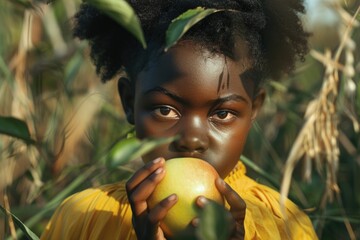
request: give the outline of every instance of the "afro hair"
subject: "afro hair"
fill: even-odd
[[[235,44],[236,37],[240,37],[246,41],[250,50],[251,58],[254,64],[254,68],[261,78],[278,78],[282,73],[286,73],[292,70],[297,59],[303,59],[308,50],[307,39],[309,34],[304,31],[300,17],[304,12],[304,7],[301,0],[127,0],[138,16],[147,42],[148,47],[145,51],[138,41],[126,30],[109,17],[87,3],[83,3],[74,18],[74,36],[89,42],[91,49],[91,57],[96,67],[97,73],[104,82],[111,79],[125,70],[131,79],[143,69],[154,54],[163,52],[165,42],[165,33],[171,21],[187,10],[199,7],[229,10],[210,15],[195,25],[181,39],[191,40],[203,47],[213,52],[223,54],[231,58]]]

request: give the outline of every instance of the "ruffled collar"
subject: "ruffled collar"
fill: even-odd
[[[236,181],[240,178],[245,176],[246,174],[246,168],[244,164],[240,161],[239,161],[234,168],[228,175],[224,180],[229,184],[230,184]]]

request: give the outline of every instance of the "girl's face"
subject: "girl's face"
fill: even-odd
[[[137,76],[133,102],[130,108],[133,115],[136,133],[139,138],[153,138],[168,137],[178,135],[178,139],[171,143],[159,147],[142,158],[146,162],[162,156],[166,159],[178,157],[195,157],[203,159],[215,167],[221,177],[225,177],[237,163],[241,154],[250,128],[264,98],[263,91],[253,97],[253,85],[251,79],[246,77],[250,64],[247,60],[247,50],[245,46],[239,47],[236,62],[222,55],[214,54],[201,50],[193,42],[182,42],[163,55]]]

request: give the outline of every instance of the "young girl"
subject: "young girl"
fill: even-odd
[[[122,73],[118,86],[121,99],[128,121],[135,126],[136,133],[138,138],[180,136],[174,142],[161,146],[143,157],[144,165],[125,183],[117,183],[85,190],[66,199],[54,214],[41,239],[167,239],[159,224],[179,198],[176,194],[172,194],[150,210],[147,205],[147,199],[167,172],[163,165],[167,159],[178,157],[195,157],[209,162],[218,172],[221,177],[216,182],[216,186],[225,199],[234,223],[231,239],[317,239],[309,218],[290,201],[286,203],[286,221],[280,210],[279,193],[248,178],[243,164],[239,160],[249,131],[266,95],[260,84],[269,77],[277,77],[282,73],[292,70],[296,57],[303,57],[307,52],[306,35],[298,17],[304,10],[301,0],[129,0],[141,21],[148,47],[144,49],[128,32],[108,17],[87,4],[83,4],[75,17],[75,36],[89,41],[91,48],[91,56],[103,81],[107,81]],[[165,52],[165,32],[172,20],[187,10],[199,7],[227,10],[210,15],[190,29],[177,44]],[[207,199],[200,195],[196,202],[200,209],[206,204]],[[196,219],[191,223],[196,227]]]

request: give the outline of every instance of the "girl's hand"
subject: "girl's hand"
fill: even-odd
[[[147,200],[152,193],[159,182],[163,179],[165,172],[164,166],[165,160],[162,158],[158,158],[148,163],[137,171],[126,183],[126,188],[127,194],[133,215],[133,226],[138,240],[146,239],[147,240],[164,240],[165,238],[163,232],[159,226],[159,222],[165,217],[168,211],[177,201],[177,197],[175,194],[171,195],[163,200],[152,209],[150,210],[147,204]]]
[[[229,227],[232,234],[231,233],[230,240],[243,240],[245,233],[244,227],[244,223],[246,208],[246,204],[242,198],[226,183],[225,183],[223,179],[219,178],[216,181],[216,186],[220,193],[223,195],[230,206],[230,213],[232,220],[233,225]],[[202,196],[197,199],[197,205],[200,207],[204,207],[208,200]]]

